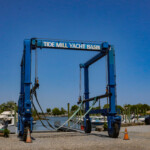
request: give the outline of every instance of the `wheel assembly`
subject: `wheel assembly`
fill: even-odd
[[[109,137],[116,138],[118,138],[119,134],[119,130],[120,130],[118,123],[114,123],[114,124],[111,131],[109,129],[108,131]]]
[[[91,122],[88,118],[88,120],[86,120],[86,126],[84,130],[85,130],[85,133],[91,133]]]
[[[145,123],[146,125],[150,125],[150,116],[146,118],[145,119]]]

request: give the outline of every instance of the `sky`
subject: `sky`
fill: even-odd
[[[95,41],[106,41],[110,44],[114,45],[116,56],[116,71],[117,93],[117,102],[119,105],[130,104],[145,103],[150,105],[149,91],[150,89],[150,11],[149,7],[150,5],[150,0],[20,0],[0,0],[0,69],[0,104],[12,100],[17,102],[19,97],[20,89],[20,66],[23,49],[23,43],[24,39],[29,39],[34,37],[39,38],[44,38],[68,40]],[[62,107],[66,108],[68,102],[72,105],[77,104],[79,93],[79,64],[85,62],[98,53],[96,52],[73,51],[50,49],[38,49],[38,75],[40,86],[37,92],[40,103],[44,110],[47,108]],[[100,95],[105,93],[106,81],[106,59],[103,58],[91,66],[89,70],[90,90],[90,97]],[[32,83],[34,84],[35,71],[34,66],[34,50],[32,53]],[[83,92],[83,75],[82,77],[82,94]],[[103,99],[102,103],[105,103]]]

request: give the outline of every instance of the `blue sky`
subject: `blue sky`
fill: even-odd
[[[150,27],[150,12],[149,8],[150,4],[150,0],[65,0],[12,0],[0,0],[0,66],[0,104],[9,100],[19,101],[18,100],[20,89],[20,65],[23,48],[23,40],[34,37],[41,38],[76,40],[106,41],[115,46],[116,56],[117,84],[117,100],[120,105],[128,104],[145,103],[150,104],[149,92],[150,88]],[[56,107],[66,107],[67,103],[76,104],[79,93],[79,64],[86,61],[96,54],[96,52],[84,52],[59,50],[43,49],[38,51],[38,73],[40,84],[40,88],[38,91],[39,100],[44,109]],[[94,96],[102,94],[105,92],[106,81],[105,58],[90,66],[90,96]],[[32,77],[32,81],[34,81],[34,53],[33,51]]]

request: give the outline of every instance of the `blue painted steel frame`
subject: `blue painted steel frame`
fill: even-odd
[[[99,53],[84,64],[81,64],[80,67],[85,69],[84,70],[84,75],[85,99],[89,99],[89,82],[88,67],[95,62],[106,55],[107,55],[108,75],[108,87],[109,91],[112,95],[109,97],[109,101],[110,105],[109,112],[110,113],[106,114],[106,110],[99,110],[103,115],[107,115],[108,121],[108,126],[109,132],[113,132],[113,123],[118,122],[120,125],[121,118],[117,116],[116,115],[116,94],[115,96],[116,91],[115,86],[116,86],[115,73],[115,62],[114,64],[115,59],[114,52],[114,48],[111,46],[106,42],[99,44],[88,43],[59,41],[46,40],[36,39],[33,39],[29,40],[25,40],[24,43],[24,51],[21,64],[21,87],[20,94],[18,102],[18,130],[20,135],[23,135],[25,126],[29,126],[32,133],[32,122],[33,120],[31,110],[30,92],[31,76],[31,50],[33,49],[40,48],[71,49],[75,50],[92,51],[97,51],[101,52]],[[89,108],[89,102],[86,102],[86,112]],[[89,114],[87,114],[85,119],[89,119]]]
[[[120,116],[116,116],[116,89],[116,78],[115,61],[115,53],[114,48],[112,45],[109,50],[109,53],[107,55],[107,61],[108,77],[108,86],[107,84],[108,88],[110,94],[111,92],[111,96],[109,98],[109,113],[107,117],[108,123],[108,130],[109,134],[112,134],[114,131],[114,125],[116,122],[119,126],[119,130],[120,129],[121,123],[121,118]]]
[[[31,76],[31,41],[29,40],[25,40],[24,43],[24,51],[21,64],[21,88],[20,95],[18,103],[18,129],[19,135],[23,135],[24,131],[24,128],[28,126],[32,133],[32,122],[33,120],[31,110],[30,92]]]
[[[19,135],[23,135],[24,131],[24,129],[26,126],[30,127],[31,133],[32,131],[32,119],[33,121],[31,110],[30,92],[31,76],[31,51],[32,49],[41,48],[46,48],[65,49],[79,50],[86,51],[96,51],[100,52],[101,51],[106,47],[108,47],[108,43],[106,42],[98,44],[92,43],[75,42],[65,41],[58,41],[52,40],[38,39],[32,38],[34,39],[26,40],[24,42],[24,50],[21,63],[21,87],[20,94],[18,102],[18,129]],[[88,98],[88,93],[86,93],[86,98]],[[88,88],[85,84],[85,86],[87,89],[88,92]],[[87,71],[88,73],[88,69],[87,67]],[[87,73],[84,74],[87,75]],[[88,104],[87,107],[88,109]]]
[[[81,68],[84,68],[84,79],[85,99],[89,99],[89,82],[88,67],[106,55],[107,57],[107,65],[108,81],[107,85],[109,92],[110,94],[111,92],[111,96],[109,96],[109,105],[110,103],[109,111],[107,111],[107,109],[98,110],[94,110],[90,111],[90,113],[85,116],[84,123],[85,128],[86,126],[86,120],[89,119],[89,114],[97,113],[101,113],[102,115],[107,116],[108,122],[108,132],[110,133],[114,131],[113,125],[115,124],[113,123],[118,123],[120,129],[121,122],[121,118],[120,116],[116,116],[116,82],[115,65],[115,52],[113,46],[109,46],[105,45],[107,46],[98,54],[89,60],[85,63],[80,65]],[[89,108],[89,104],[88,100],[85,104],[85,110],[86,112]]]

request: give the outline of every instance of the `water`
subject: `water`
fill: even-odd
[[[43,127],[43,126],[40,121],[41,120],[37,120],[36,122],[37,123],[33,125],[33,130],[36,131],[40,131],[49,130],[47,129],[52,130],[54,129],[50,128],[46,120],[42,120],[42,121],[47,127],[48,128]],[[46,117],[51,125],[54,127],[55,127],[54,124],[55,122],[59,121],[61,126],[66,120],[67,122],[68,118],[69,117]],[[78,124],[74,125],[73,122],[70,122],[70,127],[72,127],[76,129],[80,129],[81,128],[81,124]],[[95,130],[96,125],[92,125],[92,130]],[[64,125],[67,126],[68,126],[68,124]],[[77,120],[74,121],[77,122]]]
[[[42,131],[46,130],[50,129],[48,130],[52,130],[54,129],[50,128],[46,120],[42,120],[42,121],[47,127],[48,128],[43,127],[43,126],[40,121],[41,120],[37,120],[36,122],[37,123],[33,125],[33,130],[36,131],[42,130]],[[69,118],[67,117],[46,117],[51,125],[54,126],[54,123],[57,121],[59,121],[61,125]]]

